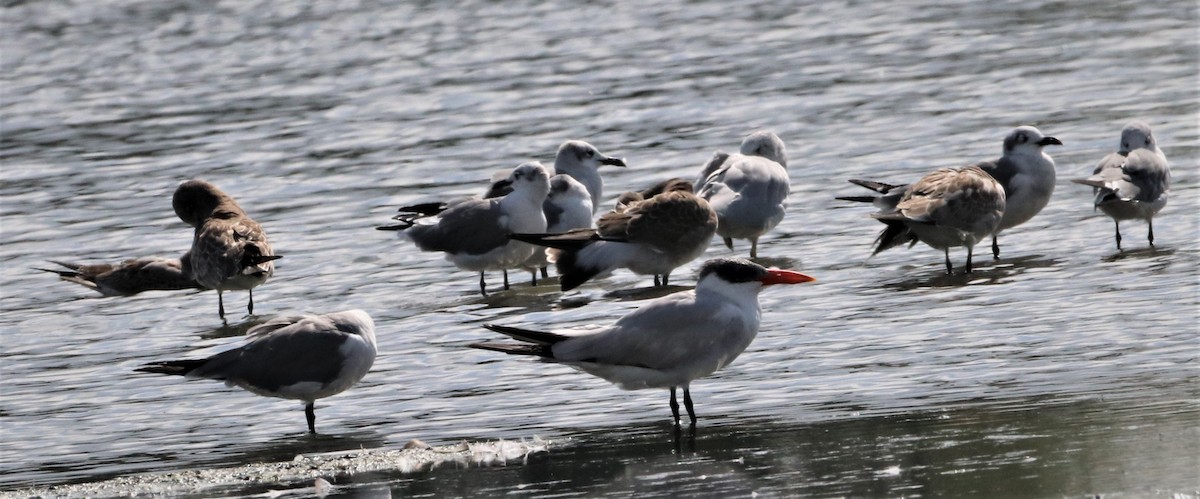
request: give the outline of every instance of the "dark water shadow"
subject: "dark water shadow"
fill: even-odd
[[[255,315],[249,315],[239,322],[229,323],[227,319],[223,324],[211,329],[197,331],[195,334],[202,339],[214,339],[244,336],[252,328],[267,322],[272,319],[276,318],[279,316]]]
[[[1006,283],[1029,270],[1058,267],[1066,260],[1040,255],[1030,255],[1013,258],[989,259],[976,262],[971,273],[966,273],[957,267],[952,275],[943,272],[944,267],[938,265],[938,273],[913,277],[899,281],[883,282],[881,286],[885,289],[904,291],[926,288],[949,288],[970,285],[993,285]]]
[[[610,291],[604,294],[604,298],[611,299],[617,301],[633,301],[653,299],[693,288],[689,286],[666,285],[668,286],[652,286],[637,288],[625,289]]]
[[[1147,247],[1131,250],[1121,250],[1108,256],[1102,258],[1101,261],[1107,263],[1111,263],[1129,259],[1137,259],[1161,257],[1167,257],[1175,254],[1176,250],[1172,248]]]

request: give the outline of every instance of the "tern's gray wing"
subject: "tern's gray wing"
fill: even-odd
[[[474,255],[483,254],[507,244],[508,240],[508,215],[501,209],[500,199],[478,199],[460,203],[443,212],[437,224],[417,225],[408,229],[409,235],[422,251],[440,251],[453,254],[464,253]]]
[[[685,291],[656,300],[623,317],[612,326],[601,333],[580,335],[553,345],[555,359],[570,361],[645,367],[655,369],[668,369],[695,362],[700,358],[733,354],[724,360],[725,365],[741,352],[734,343],[743,342],[747,335],[735,334],[749,327],[735,306],[717,301],[702,305],[697,303],[694,291]]]

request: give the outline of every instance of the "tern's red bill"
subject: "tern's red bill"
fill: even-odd
[[[768,269],[768,275],[762,278],[761,281],[764,285],[783,284],[796,284],[815,281],[817,279],[802,273],[788,270]]]

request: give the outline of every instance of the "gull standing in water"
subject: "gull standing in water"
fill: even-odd
[[[997,181],[978,166],[969,166],[959,169],[940,169],[924,177],[908,188],[893,210],[879,212],[871,215],[887,226],[877,239],[877,246],[873,254],[901,244],[914,244],[919,240],[934,248],[944,250],[947,274],[953,271],[948,248],[964,246],[968,249],[965,272],[971,272],[973,247],[998,228],[1006,207],[1004,188]]]
[[[442,212],[436,224],[418,224],[414,221],[401,218],[402,224],[380,228],[403,231],[423,251],[438,251],[446,253],[446,258],[460,269],[479,272],[481,294],[487,296],[485,271],[498,270],[504,272],[504,289],[509,289],[507,269],[519,267],[532,256],[535,247],[526,243],[509,240],[508,235],[517,232],[543,232],[546,228],[546,219],[542,206],[551,188],[546,169],[538,162],[527,162],[516,167],[508,178],[513,190],[502,197],[489,199],[470,199],[455,203]]]
[[[756,258],[758,238],[773,228],[783,219],[790,188],[785,144],[777,135],[767,130],[751,133],[743,140],[739,154],[716,153],[703,169],[694,189],[698,196],[708,201],[719,217],[717,233],[722,237],[727,247],[733,248],[733,239],[749,239],[751,243],[750,258]]]
[[[707,376],[731,363],[751,342],[758,332],[761,314],[757,296],[764,286],[775,284],[796,284],[815,280],[805,274],[784,270],[770,270],[749,261],[738,259],[719,259],[706,262],[701,268],[696,288],[656,299],[626,315],[610,326],[591,330],[546,332],[499,325],[484,325],[489,329],[509,336],[524,343],[478,343],[470,347],[513,354],[537,356],[546,361],[561,363],[602,378],[626,390],[653,388],[670,388],[670,406],[676,426],[681,423],[675,390],[682,387],[685,405],[692,427],[697,423],[689,388],[692,381]]]
[[[1077,183],[1094,187],[1094,206],[1113,219],[1115,227],[1115,238],[1117,247],[1120,251],[1122,238],[1118,227],[1121,220],[1144,219],[1148,224],[1148,240],[1151,247],[1154,241],[1152,218],[1166,205],[1169,192],[1170,170],[1166,155],[1160,150],[1148,124],[1138,121],[1126,124],[1121,134],[1120,149],[1104,157],[1094,170],[1090,178],[1072,180]]]
[[[282,257],[274,254],[262,227],[247,215],[234,199],[212,184],[201,180],[191,180],[181,184],[175,191],[172,202],[174,210],[181,220],[195,228],[192,247],[182,259],[183,271],[205,288],[217,290],[219,302],[219,315],[224,319],[223,290],[247,290],[250,294],[247,312],[253,314],[253,288],[263,283],[274,273],[273,261]]]
[[[117,264],[80,264],[71,262],[51,261],[64,269],[37,269],[58,274],[62,280],[76,283],[98,292],[105,296],[131,296],[145,291],[160,290],[206,289],[184,272],[182,259],[177,258],[149,257],[124,260]]]
[[[626,268],[638,274],[654,275],[655,285],[667,285],[670,271],[703,255],[718,227],[717,214],[706,201],[692,193],[690,183],[681,179],[672,179],[650,189],[660,193],[642,201],[631,201],[597,220],[596,229],[580,229],[561,234],[541,234],[519,233],[511,235],[514,239],[552,248],[551,257],[561,275],[561,287],[563,291],[571,290],[597,275],[618,268]]]
[[[361,309],[320,315],[307,315],[278,318],[252,328],[247,333],[247,342],[242,346],[202,359],[164,361],[147,364],[136,371],[184,376],[190,379],[208,379],[224,381],[227,386],[237,386],[258,395],[304,401],[309,433],[315,433],[315,400],[335,395],[351,387],[364,377],[374,362],[377,352],[374,324],[370,316]]]
[[[585,187],[571,176],[560,173],[550,178],[550,191],[542,207],[547,221],[546,233],[559,234],[578,229],[590,229],[593,225],[592,217],[593,207],[590,195]],[[541,271],[542,277],[547,277],[546,269],[550,262],[546,248],[536,247],[531,257],[521,266],[533,272],[533,285],[537,284],[537,273]]]
[[[590,196],[592,214],[597,211],[602,198],[603,180],[599,172],[599,166],[606,165],[626,167],[625,159],[604,155],[595,146],[580,140],[568,140],[560,145],[556,154],[554,166],[546,170],[551,179],[558,175],[566,175],[579,182]],[[445,201],[434,201],[399,207],[400,214],[395,218],[409,221],[439,214],[455,204],[479,198],[468,197]],[[483,198],[488,199],[500,197],[512,191],[512,187],[507,173],[494,175]]]
[[[1006,206],[1002,220],[992,237],[992,252],[995,259],[999,259],[998,233],[1026,222],[1047,206],[1054,189],[1056,180],[1055,162],[1043,149],[1049,145],[1063,145],[1058,138],[1046,136],[1034,126],[1021,126],[1012,130],[1004,139],[1002,156],[996,160],[982,161],[974,164],[996,179],[1003,186],[1006,197]],[[874,196],[837,197],[843,200],[872,203],[883,211],[892,211],[908,189],[909,185],[897,185],[865,180],[850,179],[851,183],[865,187],[879,193]]]

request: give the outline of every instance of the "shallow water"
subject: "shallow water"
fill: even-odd
[[[1200,314],[1197,163],[1200,159],[1198,15],[1192,2],[998,2],[953,5],[917,0],[877,7],[850,1],[783,7],[771,2],[664,2],[659,5],[471,2],[463,5],[269,2],[100,2],[8,2],[3,8],[0,244],[0,489],[94,480],[123,474],[289,459],[298,453],[397,446],[414,437],[435,443],[538,435],[569,442],[525,466],[356,479],[401,494],[627,495],[634,493],[873,495],[1200,495],[1200,416],[1197,366]],[[793,195],[785,221],[759,245],[766,262],[812,273],[818,283],[764,291],[761,335],[731,367],[692,385],[701,424],[694,437],[673,438],[662,391],[624,392],[571,369],[467,349],[466,344],[491,337],[480,322],[568,327],[607,322],[644,302],[648,280],[622,272],[566,295],[513,274],[514,290],[479,298],[476,277],[381,231],[396,206],[438,195],[475,194],[491,173],[533,158],[549,163],[559,142],[578,137],[630,162],[627,169],[605,169],[607,199],[669,176],[693,177],[715,149],[735,150],[744,133],[771,128],[788,142]],[[1058,191],[1048,207],[1031,222],[1003,234],[1001,261],[983,258],[972,276],[943,276],[941,253],[923,246],[867,257],[878,228],[866,209],[831,198],[859,194],[846,178],[910,181],[931,169],[995,157],[1008,129],[1032,123],[1067,145],[1049,149],[1059,167]],[[192,235],[170,210],[170,193],[187,178],[206,178],[231,194],[266,228],[279,254],[276,276],[255,292],[256,317],[235,314],[222,326],[212,292],[155,292],[124,299],[101,298],[35,269],[50,259],[102,262],[137,256],[183,254]],[[319,439],[306,435],[300,405],[206,383],[133,373],[145,361],[210,354],[232,345],[248,326],[285,313],[353,308],[370,311],[378,326],[381,355],[361,385],[318,404]],[[1135,117],[1149,121],[1174,168],[1171,202],[1155,222],[1156,249],[1147,249],[1144,224],[1124,223],[1126,253],[1115,252],[1111,221],[1090,210],[1091,189],[1071,184],[1117,144],[1120,127]],[[733,253],[715,241],[706,258],[747,254],[745,241]],[[696,261],[673,275],[673,284],[692,285]],[[227,307],[240,312],[245,293],[229,292]]]

